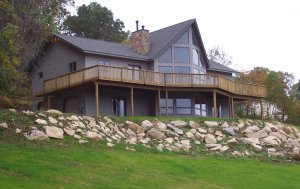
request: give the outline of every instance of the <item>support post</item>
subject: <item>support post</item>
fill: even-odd
[[[228,105],[229,109],[229,117],[232,118],[232,113],[231,102],[231,98],[232,97],[228,96],[228,103],[229,107]]]
[[[216,97],[216,91],[213,91],[213,99],[214,113],[214,117],[218,118],[216,117],[218,117],[217,112],[217,104],[216,100],[217,102]]]
[[[234,98],[232,96],[231,100],[232,104],[232,117],[233,119],[235,114],[234,107]]]
[[[51,107],[51,101],[50,96],[47,96],[47,109],[49,110]]]
[[[157,102],[157,116],[161,116],[160,106],[161,102],[160,104],[161,95],[160,90],[158,90],[157,99],[158,97]]]
[[[260,101],[260,105],[261,113],[260,111],[261,115],[261,120],[263,120],[263,104],[261,98]]]
[[[131,101],[130,99],[131,105],[131,116],[134,116],[134,98],[133,94],[134,96],[133,91],[133,87],[130,88],[130,93]]]
[[[165,102],[166,106],[166,114],[168,117],[168,92],[166,89],[165,93],[165,97],[166,103]]]
[[[95,84],[95,99],[96,103],[95,101],[96,105],[96,116],[99,116],[99,85],[96,81]]]

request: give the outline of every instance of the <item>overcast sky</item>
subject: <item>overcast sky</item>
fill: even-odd
[[[140,25],[144,25],[147,30],[153,31],[187,20],[196,18],[203,40],[206,49],[210,49],[217,45],[233,58],[233,65],[230,67],[243,71],[250,70],[257,66],[265,67],[277,71],[286,71],[294,74],[296,81],[300,80],[300,0],[197,0],[171,1],[165,0],[75,0],[75,6],[77,7],[83,4],[88,4],[95,1],[111,10],[114,14],[114,19],[118,18],[124,22],[126,30],[135,31],[135,21],[139,19]],[[76,13],[75,8],[71,11]]]

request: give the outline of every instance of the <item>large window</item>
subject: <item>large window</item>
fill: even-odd
[[[188,60],[190,59],[189,56],[189,48],[187,47],[175,47],[174,50],[175,52],[174,53],[175,63],[187,63],[191,62]]]
[[[159,72],[164,73],[172,73],[172,67],[170,66],[159,66],[158,68]]]
[[[175,73],[190,73],[190,67],[178,66],[176,66],[175,69]]]
[[[195,104],[195,115],[199,115],[200,116],[205,117],[207,116],[206,109],[207,111],[206,107],[207,108],[206,104],[202,103],[201,103],[198,101],[196,101]]]
[[[172,52],[170,47],[158,60],[160,63],[171,63],[172,61]]]
[[[189,31],[188,31],[184,33],[176,42],[176,44],[189,44]]]
[[[200,61],[199,52],[195,49],[192,50],[192,54],[193,60],[192,61],[194,65],[200,65]]]
[[[192,113],[191,110],[191,99],[176,99],[176,113],[179,114],[188,115]]]
[[[160,98],[160,110],[161,114],[166,114],[166,106],[167,108],[166,103],[166,99],[162,98],[161,100]],[[169,115],[174,114],[174,103],[173,99],[168,99],[168,113]]]

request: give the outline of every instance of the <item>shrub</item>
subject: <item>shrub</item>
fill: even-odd
[[[0,96],[0,109],[4,109],[11,108],[13,105],[12,101],[7,97],[5,96]]]

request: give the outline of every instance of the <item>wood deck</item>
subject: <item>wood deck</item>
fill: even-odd
[[[164,73],[142,70],[135,70],[118,67],[102,66],[98,65],[88,68],[47,80],[43,81],[43,90],[38,95],[45,95],[60,90],[99,80],[107,81],[111,81],[130,84],[134,84],[169,88],[167,87],[200,88],[214,88],[223,90],[231,93],[237,95],[256,97],[266,97],[266,86],[252,84],[240,83],[220,75],[206,74],[194,74]]]

